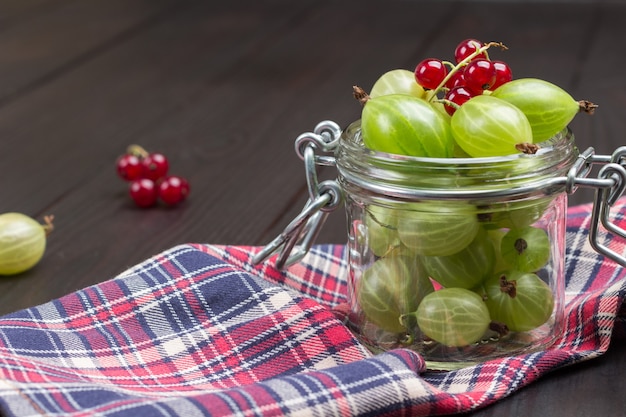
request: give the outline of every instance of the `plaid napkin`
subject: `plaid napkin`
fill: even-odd
[[[303,261],[284,272],[273,269],[271,261],[254,267],[249,260],[261,248],[191,244],[177,246],[153,257],[110,280],[47,303],[0,317],[0,411],[9,416],[172,416],[374,415],[379,416],[453,414],[483,407],[509,395],[552,370],[601,355],[607,348],[613,334],[624,327],[619,311],[626,287],[623,269],[595,254],[587,242],[590,205],[570,208],[567,225],[567,329],[558,345],[547,351],[493,361],[451,372],[428,372],[420,355],[400,348],[374,357],[356,340],[335,315],[346,301],[344,245],[316,245]],[[618,224],[624,225],[625,200],[613,207]],[[611,242],[622,254],[624,243]]]

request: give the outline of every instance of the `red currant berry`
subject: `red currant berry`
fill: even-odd
[[[137,206],[144,208],[150,207],[155,205],[157,201],[158,197],[158,191],[155,183],[151,180],[146,178],[136,180],[132,181],[130,185],[130,195],[133,200]]]
[[[446,87],[449,89],[453,88],[457,86],[464,85],[465,83],[462,69],[458,71],[456,71],[446,83]]]
[[[159,153],[150,153],[142,159],[142,163],[144,168],[144,177],[152,180],[156,181],[166,176],[169,169],[169,163],[167,159],[163,154]]]
[[[512,80],[512,71],[510,67],[505,63],[501,61],[492,61],[496,70],[496,80],[492,86],[491,86],[490,90],[494,90],[503,84]]]
[[[175,205],[186,199],[190,190],[189,184],[187,180],[178,176],[168,176],[159,184],[159,198],[165,203],[169,205]]]
[[[460,106],[466,102],[475,95],[475,94],[463,86],[456,86],[448,91],[445,96],[445,99],[459,106]],[[444,107],[447,113],[451,116],[453,115],[457,108],[449,104],[445,103]]]
[[[477,51],[483,44],[479,41],[475,39],[466,39],[458,44],[455,50],[455,57],[456,63],[459,63]],[[483,52],[479,54],[473,59],[480,58],[487,59],[487,53]]]
[[[130,154],[124,154],[117,159],[116,166],[117,172],[119,177],[127,181],[135,180],[143,177],[144,168],[141,161],[137,156]]]
[[[429,58],[422,61],[416,66],[415,73],[415,78],[418,84],[427,89],[432,90],[436,89],[446,76],[448,72],[447,68],[441,60],[433,58]]]
[[[496,82],[496,69],[492,61],[484,59],[477,59],[470,62],[465,68],[464,73],[465,84],[468,88],[477,92],[488,89]]]

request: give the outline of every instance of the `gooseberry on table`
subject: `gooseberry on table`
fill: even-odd
[[[32,268],[40,261],[44,254],[46,247],[46,243],[47,235],[53,230],[53,216],[44,216],[45,224],[41,224],[29,216],[22,213],[14,212],[9,212],[0,215],[0,275],[15,275],[26,271]]]

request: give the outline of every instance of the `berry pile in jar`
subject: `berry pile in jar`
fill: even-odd
[[[135,144],[129,146],[124,154],[119,157],[116,162],[116,170],[119,177],[129,183],[129,194],[135,205],[141,208],[147,208],[155,206],[160,201],[169,206],[175,206],[187,199],[190,189],[188,181],[184,177],[169,174],[169,161],[166,156],[158,152],[149,152],[140,146]]]
[[[502,156],[521,152],[532,153],[537,150],[537,144],[548,139],[565,128],[580,110],[592,114],[596,106],[591,102],[574,100],[570,94],[550,82],[534,78],[513,79],[512,72],[506,62],[489,60],[488,50],[493,47],[507,48],[502,44],[493,42],[484,44],[474,39],[467,39],[456,46],[454,63],[434,58],[425,59],[417,65],[414,72],[400,69],[387,72],[376,81],[369,94],[359,87],[354,86],[354,95],[363,104],[361,128],[365,146],[373,150],[395,154],[420,157],[447,158],[458,156],[469,157]]]
[[[551,206],[553,197],[548,196],[528,202],[513,202],[493,212],[485,211],[467,202],[421,201],[390,206],[373,204],[363,208],[361,238],[374,260],[361,274],[356,293],[363,318],[382,331],[396,334],[408,344],[417,339],[436,342],[447,347],[460,348],[476,344],[490,334],[497,334],[496,339],[518,332],[530,332],[550,321],[556,302],[547,277],[557,254],[552,253],[551,239],[544,216]],[[596,106],[588,101],[578,101],[557,85],[535,78],[514,79],[511,68],[504,62],[489,59],[488,49],[495,47],[507,49],[501,42],[482,43],[474,39],[466,39],[456,47],[453,63],[430,57],[419,63],[413,72],[400,69],[387,72],[378,79],[369,93],[355,86],[354,95],[363,105],[361,117],[361,138],[365,147],[375,151],[412,157],[445,158],[484,158],[536,153],[543,143],[563,131],[579,112],[593,113]]]

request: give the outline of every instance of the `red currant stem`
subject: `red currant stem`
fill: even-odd
[[[481,48],[481,44],[478,42],[472,41],[472,42],[478,50],[479,49]],[[489,59],[489,55],[487,50],[484,51],[486,59],[490,60]]]
[[[446,84],[458,70],[469,63],[472,59],[481,54],[486,52],[490,47],[494,46],[498,46],[504,50],[508,49],[503,43],[499,42],[489,42],[484,45],[469,55],[450,70],[446,76],[437,87],[436,89],[427,92],[426,100],[430,102],[436,95]]]
[[[138,158],[142,159],[148,156],[149,154],[144,148],[139,145],[135,144],[132,144],[127,147],[127,153],[138,157]]]
[[[455,66],[455,64],[453,62],[449,61],[442,61],[442,63],[450,68],[451,71]]]
[[[461,107],[459,104],[453,102],[453,101],[446,99],[436,99],[435,102],[444,104],[454,108],[457,110]]]
[[[53,221],[54,219],[54,215],[47,215],[45,216],[44,217],[44,223],[46,224],[42,225],[42,226],[45,232],[45,235],[48,236],[54,229]]]

